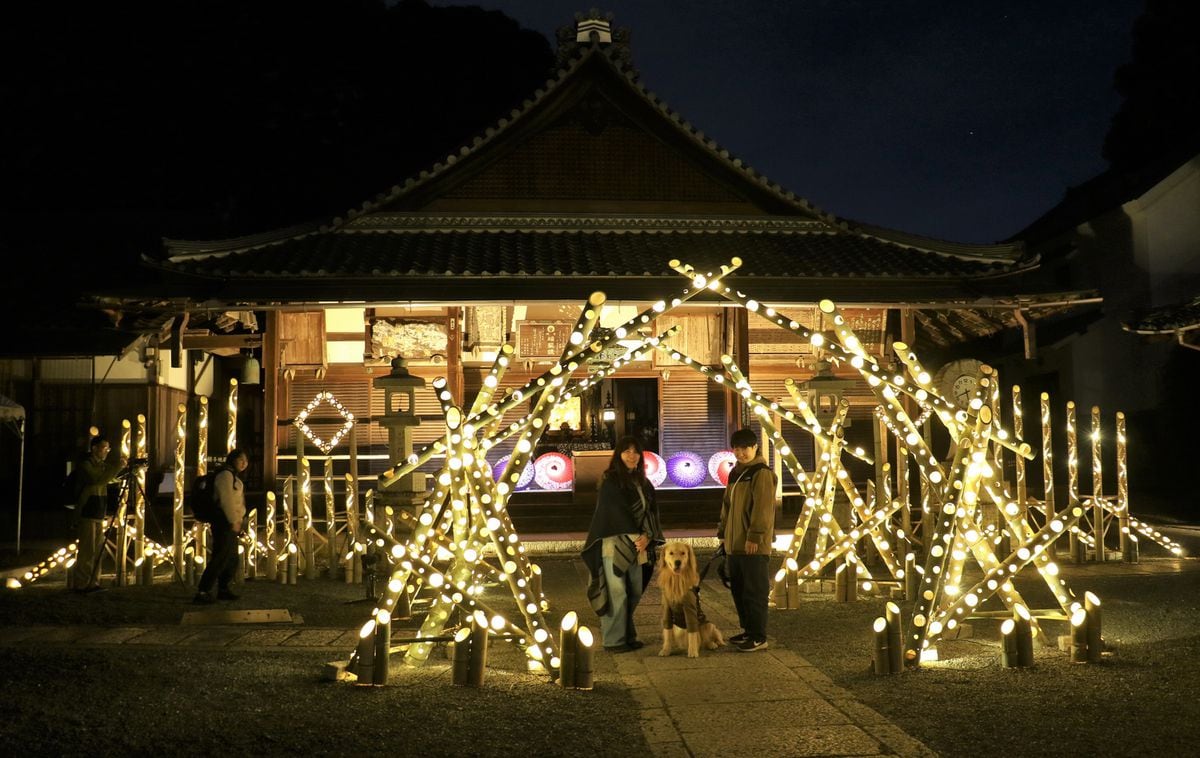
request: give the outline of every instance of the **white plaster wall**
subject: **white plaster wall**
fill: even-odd
[[[1163,306],[1194,298],[1200,278],[1200,155],[1181,167],[1139,198],[1126,204],[1125,210],[1134,223],[1135,260],[1144,265],[1150,276],[1150,306]]]

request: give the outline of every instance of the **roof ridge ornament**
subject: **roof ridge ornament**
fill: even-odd
[[[631,63],[631,51],[629,46],[630,32],[628,28],[613,28],[613,13],[604,13],[593,7],[588,13],[576,12],[574,25],[560,27],[557,31],[558,48],[557,60],[560,67],[579,55],[581,51],[592,47],[606,46],[608,53],[621,63],[627,65]]]

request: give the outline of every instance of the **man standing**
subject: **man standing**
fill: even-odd
[[[214,478],[214,492],[220,505],[216,519],[212,522],[213,548],[209,564],[202,574],[194,601],[198,604],[210,604],[218,600],[235,600],[239,597],[228,588],[236,573],[238,565],[238,540],[246,514],[243,475],[248,466],[248,456],[242,449],[234,449],[228,453],[225,464]],[[217,588],[216,597],[212,593],[215,584]]]
[[[111,446],[105,438],[97,436],[91,439],[89,456],[80,464],[80,475],[83,480],[83,487],[76,508],[79,515],[78,526],[78,546],[75,564],[72,569],[74,591],[81,593],[90,593],[102,590],[99,580],[99,565],[102,553],[104,529],[103,523],[107,510],[107,486],[129,462],[123,456],[109,462]]]
[[[737,462],[729,475],[728,483],[723,499],[717,536],[723,541],[731,584],[731,592],[743,632],[729,638],[729,642],[743,653],[767,648],[766,630],[769,593],[769,558],[774,536],[775,498],[775,477],[759,452],[757,436],[750,429],[738,429],[731,437],[730,443]]]

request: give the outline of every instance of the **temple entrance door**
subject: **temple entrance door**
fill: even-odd
[[[645,449],[654,452],[659,452],[659,428],[660,412],[658,388],[658,379],[634,379],[614,378],[613,382],[617,417],[616,430],[617,436],[630,435],[640,440]]]

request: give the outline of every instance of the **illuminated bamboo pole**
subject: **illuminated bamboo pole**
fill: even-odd
[[[1102,455],[1101,428],[1101,414],[1099,406],[1093,406],[1091,410],[1091,424],[1092,428],[1091,441],[1093,500],[1093,532],[1095,543],[1094,559],[1098,562],[1105,562],[1105,504],[1103,496]]]
[[[244,547],[242,563],[242,576],[248,579],[257,578],[257,564],[256,560],[257,546],[257,509],[251,509],[247,515],[247,525],[246,530],[247,544],[239,547]]]
[[[901,528],[906,538],[911,542],[913,538],[913,528],[909,489],[909,472],[908,449],[903,446],[902,440],[897,437],[896,470],[896,490],[895,497],[900,502]],[[903,560],[903,555],[899,555],[898,559]]]
[[[901,626],[902,620],[900,607],[895,602],[888,602],[885,606],[885,613],[889,671],[893,673],[898,673],[903,670],[903,651],[902,630]]]
[[[344,545],[345,560],[344,579],[347,584],[361,582],[361,559],[360,544],[358,534],[358,512],[356,490],[356,479],[348,472],[345,476],[345,519],[346,523]]]
[[[283,491],[283,502],[285,533],[286,565],[285,569],[281,571],[278,578],[280,582],[293,585],[297,584],[299,557],[298,552],[299,548],[296,540],[297,524],[293,497],[289,488],[285,487]]]
[[[873,623],[874,639],[873,670],[876,675],[898,673],[898,670],[892,670],[890,666],[889,635],[886,617],[877,617]]]
[[[1021,667],[1031,667],[1034,663],[1032,621],[1029,611],[1023,604],[1017,604],[1016,609],[1016,614],[1014,618],[1014,634],[1017,650],[1017,665]]]
[[[131,484],[131,495],[134,506],[134,559],[135,579],[138,584],[150,586],[153,582],[153,559],[147,559],[146,515],[146,499],[145,494],[146,468],[143,464],[134,468]],[[146,424],[146,416],[139,413],[136,417],[136,425],[134,434],[133,459],[146,460],[148,456]]]
[[[334,480],[332,456],[328,455],[324,459],[323,476],[323,484],[325,511],[325,518],[326,550],[329,569],[329,578],[334,579],[340,562],[337,547],[336,503],[333,486]]]
[[[205,395],[198,398],[199,407],[197,423],[198,427],[198,439],[196,477],[198,479],[206,474],[208,457],[209,413],[209,401]],[[192,570],[191,583],[198,582],[208,559],[208,525],[200,521],[193,521],[194,537],[193,541],[194,547],[192,559]]]
[[[1086,660],[1090,663],[1101,663],[1103,650],[1102,631],[1102,615],[1100,598],[1093,593],[1089,591],[1085,593],[1086,633],[1087,651]]]
[[[1078,459],[1078,450],[1075,405],[1074,401],[1068,401],[1066,405],[1066,422],[1068,466],[1068,507],[1072,512],[1079,504]],[[1074,529],[1070,531],[1069,547],[1072,560],[1078,563],[1083,561],[1084,546],[1079,537],[1080,529]]]
[[[128,568],[128,552],[129,538],[127,518],[131,496],[130,487],[125,487],[122,492],[120,501],[118,505],[116,518],[117,524],[115,557],[116,563],[115,586],[125,586],[129,585]],[[127,460],[132,457],[132,429],[131,422],[127,419],[123,419],[119,447],[121,457]]]
[[[176,439],[174,458],[174,482],[172,506],[172,550],[175,580],[185,581],[186,573],[184,554],[185,531],[184,526],[185,469],[187,425],[187,405],[181,402],[177,407],[177,416],[175,429]]]
[[[1072,613],[1070,618],[1071,632],[1071,638],[1070,659],[1072,663],[1083,663],[1087,662],[1088,653],[1087,648],[1087,614],[1085,608],[1077,607]]]
[[[265,563],[265,576],[268,581],[275,582],[278,577],[278,568],[277,564],[278,556],[277,547],[275,543],[276,521],[276,494],[269,490],[266,494],[266,518],[264,524],[264,543],[266,550]]]
[[[229,388],[227,406],[227,426],[226,453],[230,452],[237,447],[238,390],[238,381],[232,377],[229,381]]]
[[[1053,519],[1056,512],[1054,485],[1053,450],[1051,422],[1051,406],[1048,392],[1041,392],[1040,397],[1040,415],[1042,430],[1042,452],[1044,489],[1043,498],[1043,511],[1046,523]],[[1052,558],[1056,556],[1056,543],[1050,543],[1049,550]]]
[[[297,517],[300,521],[301,554],[305,563],[304,572],[307,579],[317,579],[317,567],[314,546],[314,530],[311,485],[311,471],[310,460],[306,457],[301,457],[299,461],[299,475],[297,479],[298,490],[300,494]]]
[[[575,611],[570,611],[563,617],[560,628],[560,650],[559,683],[564,688],[570,689],[575,687],[575,664],[578,616]]]
[[[374,653],[372,684],[378,686],[386,685],[390,669],[390,658],[391,616],[389,611],[380,609],[377,615],[377,624],[375,628]]]
[[[1021,456],[1014,456],[1016,487],[1016,496],[1021,518],[1025,518],[1028,500],[1027,494],[1026,467],[1025,459]],[[1024,439],[1024,431],[1022,397],[1020,385],[1013,385],[1012,392],[1013,433],[1016,439]]]
[[[1123,412],[1117,411],[1116,417],[1117,494],[1116,504],[1119,532],[1119,547],[1123,560],[1127,562],[1134,560],[1132,548],[1134,544],[1131,538],[1127,466],[1125,416]]]

